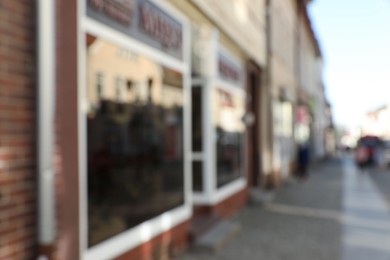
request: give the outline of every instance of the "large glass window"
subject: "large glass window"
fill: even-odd
[[[213,98],[214,126],[216,130],[217,140],[216,154],[217,160],[217,187],[220,187],[242,176],[243,172],[244,137],[245,127],[241,119],[244,115],[245,103],[245,98],[243,94],[237,91],[237,93],[217,88],[214,92]]]
[[[89,247],[94,245],[184,203],[183,106],[183,78],[181,73],[166,67],[148,58],[101,39],[88,35],[87,52],[88,76],[87,85],[88,110],[87,119],[88,192],[88,229]],[[104,91],[100,91],[101,79],[95,75],[103,75],[105,79]]]

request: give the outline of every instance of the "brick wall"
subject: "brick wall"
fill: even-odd
[[[36,241],[36,188],[35,149],[35,111],[36,107],[35,60],[35,37],[36,33],[35,22],[35,1],[27,0],[0,0],[0,259],[30,259],[35,255]]]
[[[215,206],[215,212],[224,218],[226,218],[230,217],[236,213],[245,206],[248,200],[248,189],[244,189],[239,192],[233,195],[227,199],[220,203]]]
[[[57,133],[56,137],[57,145],[58,173],[56,177],[57,188],[56,192],[57,198],[57,223],[58,229],[56,245],[54,245],[54,259],[62,260],[75,259],[80,259],[80,248],[79,234],[80,230],[79,215],[79,176],[78,161],[79,157],[78,150],[78,106],[77,102],[78,98],[77,94],[78,90],[77,85],[78,68],[77,51],[77,4],[78,0],[61,0],[56,2],[56,96],[57,100],[56,105],[56,120]]]
[[[219,203],[213,206],[199,206],[195,207],[194,211],[194,215],[215,214],[220,217],[224,218],[228,218],[237,213],[247,204],[248,200],[248,190],[249,189],[245,188]]]
[[[158,236],[128,252],[115,259],[118,260],[127,260],[131,259],[144,260],[165,260],[174,258],[182,253],[186,249],[188,242],[188,233],[190,222],[186,221],[178,225],[172,229]]]

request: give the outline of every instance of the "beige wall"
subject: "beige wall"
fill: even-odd
[[[296,10],[295,5],[293,0],[272,0],[271,3],[271,27],[272,31],[271,36],[272,36],[271,43],[271,49],[273,56],[279,60],[289,71],[294,72],[295,70],[295,44],[296,22]]]
[[[296,101],[296,91],[297,87],[295,54],[296,48],[296,10],[295,1],[291,0],[273,0],[271,3],[271,21],[271,37],[270,76],[270,81],[271,95],[273,100],[272,105],[272,124],[271,128],[273,141],[272,148],[272,172],[278,171],[285,177],[289,172],[289,165],[294,158],[293,145],[293,105]],[[282,90],[285,92],[288,103],[280,103],[279,96]]]
[[[325,99],[322,76],[323,70],[323,63],[322,58],[317,48],[316,43],[313,39],[313,32],[303,14],[299,21],[299,41],[298,39],[299,47],[299,82],[300,90],[304,99],[310,106],[312,110],[314,118],[313,119],[312,145],[314,158],[322,158],[325,154],[325,129],[327,125],[327,116],[325,112]]]
[[[250,57],[261,66],[265,66],[266,62],[266,48],[265,25],[265,0],[185,0],[168,0],[188,16],[195,25],[208,24],[215,26],[221,31],[221,42],[232,51],[235,55]],[[232,44],[228,41],[235,42]]]
[[[310,35],[311,33],[307,26],[306,21],[301,17],[299,24],[299,53],[300,57],[299,58],[300,62],[299,66],[300,66],[299,70],[300,74],[299,77],[300,85],[306,93],[310,95],[310,96],[314,96],[316,91],[317,80],[319,71],[317,67],[318,66],[317,61],[318,57],[317,57],[314,44],[312,39]]]
[[[270,63],[271,61],[271,72],[272,92],[274,97],[278,95],[280,87],[286,87],[290,98],[294,98],[295,94],[296,79],[295,78],[295,36],[296,14],[294,2],[293,0],[273,0],[271,8],[271,37],[272,35],[271,44],[271,49],[272,53]]]

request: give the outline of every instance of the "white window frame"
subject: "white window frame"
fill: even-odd
[[[183,25],[183,51],[182,60],[179,60],[134,39],[88,17],[86,13],[86,0],[78,0],[78,7],[78,119],[79,127],[78,131],[79,139],[79,198],[80,204],[79,213],[80,229],[79,233],[80,241],[80,255],[82,259],[89,259],[93,260],[104,259],[111,259],[119,256],[184,222],[190,219],[192,214],[192,201],[191,164],[191,129],[190,66],[191,62],[190,41],[190,29],[188,19],[168,3],[164,0],[149,0],[177,19]],[[166,66],[181,72],[183,76],[183,84],[184,112],[183,126],[185,138],[183,142],[184,148],[184,187],[184,204],[144,222],[132,228],[89,248],[87,243],[88,233],[87,205],[88,201],[87,192],[87,181],[86,115],[88,106],[86,88],[87,84],[86,57],[87,54],[85,45],[87,32],[109,41],[120,46],[150,58],[155,61]]]
[[[209,112],[212,110],[212,94],[215,89],[222,89],[234,94],[243,95],[245,99],[247,93],[244,87],[244,69],[240,60],[228,51],[225,47],[220,44],[216,44],[213,46],[214,52],[214,73],[213,77],[203,81],[202,88],[202,107],[203,133],[203,148],[202,152],[193,153],[193,161],[201,160],[203,163],[203,191],[199,192],[193,192],[193,203],[196,205],[203,205],[212,206],[217,204],[244,189],[247,185],[247,177],[245,173],[247,172],[247,166],[244,159],[241,170],[242,174],[240,177],[218,188],[217,185],[216,145],[216,130],[212,124],[212,113]],[[219,78],[218,63],[218,51],[233,61],[238,65],[241,73],[239,85],[224,80]],[[193,85],[197,85],[198,82],[193,82]],[[244,145],[244,153],[246,150],[246,145]]]

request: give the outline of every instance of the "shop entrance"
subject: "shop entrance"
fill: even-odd
[[[260,153],[260,149],[261,145],[260,141],[261,131],[260,127],[261,117],[260,103],[261,85],[261,70],[254,62],[250,61],[247,65],[247,91],[248,95],[247,102],[247,110],[249,113],[253,113],[255,119],[253,124],[247,127],[247,169],[248,183],[250,187],[258,187],[260,183],[261,173],[261,165],[262,165]]]

